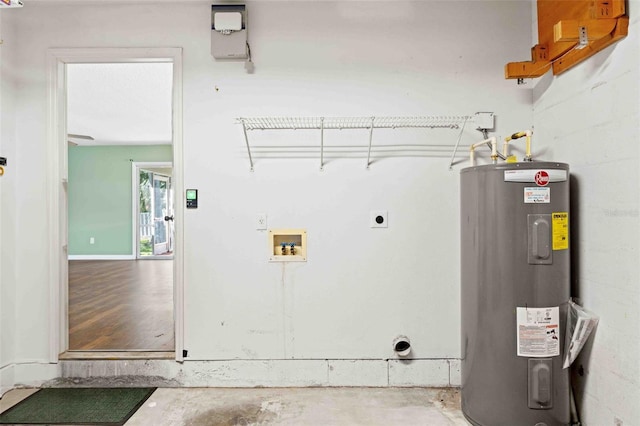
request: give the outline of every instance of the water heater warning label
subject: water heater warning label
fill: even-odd
[[[552,212],[552,250],[565,250],[569,248],[569,221],[568,212]]]
[[[550,203],[551,199],[550,188],[548,187],[524,187],[524,203]]]
[[[525,357],[537,357],[560,356],[559,307],[536,308],[516,307],[517,319],[517,355]]]

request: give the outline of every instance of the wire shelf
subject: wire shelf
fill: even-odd
[[[357,117],[291,117],[287,116],[275,117],[245,117],[237,118],[237,122],[242,125],[251,169],[254,170],[254,165],[251,146],[249,142],[248,131],[259,130],[320,130],[319,151],[320,169],[323,170],[325,149],[324,144],[324,130],[361,129],[369,130],[369,136],[366,168],[370,167],[372,155],[372,142],[374,129],[399,129],[406,128],[453,129],[458,130],[458,137],[451,158],[450,169],[452,165],[466,124],[475,121],[473,116],[466,116],[444,115],[442,116],[417,116]]]
[[[421,116],[395,117],[388,117],[263,117],[237,118],[238,122],[244,125],[247,130],[290,130],[307,129],[311,130],[330,129],[359,129],[382,128],[392,129],[397,128],[443,128],[458,129],[463,123],[473,119],[469,116]]]

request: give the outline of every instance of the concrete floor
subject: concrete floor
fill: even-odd
[[[410,388],[243,388],[159,388],[129,420],[126,426],[193,426],[312,425],[325,426],[338,425],[357,426],[394,425],[465,426],[469,425],[460,411],[460,398],[458,389]],[[17,389],[6,393],[0,401],[0,411],[4,410],[31,394],[33,390]]]

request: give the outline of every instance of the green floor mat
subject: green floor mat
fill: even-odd
[[[6,411],[0,415],[0,424],[71,424],[94,425],[123,425],[149,397],[157,388],[46,388],[40,390]]]

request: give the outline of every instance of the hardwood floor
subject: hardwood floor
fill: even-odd
[[[173,262],[169,260],[129,260],[119,261],[85,260],[69,261],[69,350],[127,350],[170,351],[174,350],[173,306]]]

